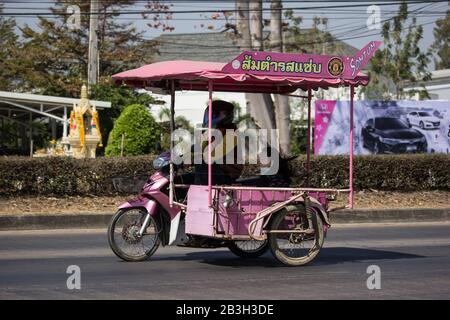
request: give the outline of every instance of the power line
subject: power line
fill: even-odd
[[[347,40],[359,39],[379,35],[379,32],[375,32],[375,33],[360,35],[342,38],[335,38],[330,40],[322,41],[305,42],[301,43],[296,42],[297,44],[302,45],[307,45],[322,44],[340,42]],[[183,52],[183,55],[198,55],[199,53],[203,53],[203,51],[192,51],[190,52]],[[162,54],[178,54],[181,52],[177,51],[158,51]],[[225,53],[222,51],[220,52],[208,52],[208,55],[222,55]],[[428,25],[434,23],[434,21],[416,25],[416,27]],[[235,53],[235,51],[229,51],[229,53]],[[218,46],[216,49],[220,49],[222,48]]]
[[[156,14],[154,13],[163,14],[178,14],[201,13],[216,13],[237,11],[233,9],[217,9],[211,10],[207,9],[205,10],[163,10],[159,11],[149,10],[121,10],[119,14]],[[367,7],[367,4],[354,4],[352,5],[341,5],[321,6],[305,7],[285,8],[275,9],[278,10],[286,11],[289,10],[310,10],[329,9],[348,8],[363,7]],[[3,16],[37,16],[44,17],[72,15],[71,13],[63,12],[56,14],[50,13],[28,12],[20,12],[10,13],[2,12],[0,15]],[[380,2],[376,4],[379,6],[391,6],[400,3],[384,2]],[[101,15],[106,14],[103,12],[97,11],[99,12],[80,12],[81,15],[90,15],[94,14]],[[414,0],[407,3],[411,4],[430,3],[430,1]],[[443,2],[447,2],[447,0],[434,0],[433,3]],[[239,11],[253,12],[255,10],[248,9]],[[270,8],[263,8],[262,11],[270,11]],[[117,14],[117,12],[107,12],[107,14]]]

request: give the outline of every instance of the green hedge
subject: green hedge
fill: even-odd
[[[80,160],[69,158],[42,158],[8,157],[0,158],[0,195],[23,195],[27,194],[40,195],[112,195],[118,193],[113,182],[114,178],[123,177],[141,180],[153,172],[152,164],[153,156],[136,156],[121,158],[104,158]],[[387,155],[385,156],[367,156],[355,157],[354,164],[354,185],[357,190],[368,189],[404,191],[441,190],[450,190],[450,155]],[[318,187],[331,187],[346,188],[348,184],[348,157],[340,156],[327,157],[321,156],[312,159],[312,168],[311,185]],[[303,186],[306,180],[305,156],[290,161],[289,166],[293,186]],[[244,171],[248,176],[258,171],[255,166],[249,167]]]
[[[373,189],[379,190],[402,191],[449,190],[450,190],[450,155],[431,155],[427,154],[415,155],[408,155],[391,155],[359,156],[354,158],[354,186],[356,190]],[[312,170],[311,185],[319,187],[328,187],[347,188],[349,182],[348,165],[349,161],[348,157],[342,156],[322,156],[313,158],[311,164]],[[290,170],[293,174],[292,179],[292,185],[302,185],[306,180],[305,158],[302,157],[290,162]]]
[[[113,178],[118,177],[133,177],[146,176],[153,171],[152,163],[154,157],[142,156],[133,156],[135,157],[117,158],[78,159],[59,157],[42,158],[8,157],[0,158],[0,195],[22,194],[47,195],[51,194],[58,195],[111,195],[116,193],[113,183]]]

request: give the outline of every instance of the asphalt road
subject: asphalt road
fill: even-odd
[[[256,260],[242,260],[224,249],[190,249],[174,247],[160,248],[151,261],[139,263],[125,263],[116,258],[109,249],[104,230],[12,231],[0,232],[0,299],[216,299],[409,299],[413,298],[450,299],[450,223],[423,224],[357,225],[337,226],[330,230],[324,248],[313,263],[305,267],[289,268],[278,264],[270,254]],[[78,265],[81,269],[81,290],[68,290],[66,283],[67,277],[66,270],[69,265]],[[381,271],[381,290],[371,290],[367,289],[367,268],[371,265],[378,265]]]

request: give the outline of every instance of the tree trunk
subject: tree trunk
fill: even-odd
[[[249,4],[248,0],[236,0],[237,17],[237,21],[236,25],[238,33],[238,44],[242,50],[249,50],[251,47],[251,36],[250,32],[249,13]]]
[[[276,126],[278,130],[280,145],[280,151],[283,156],[287,156],[290,155],[290,111],[289,100],[287,96],[275,95]],[[271,31],[270,36],[270,41],[271,51],[279,52],[283,52],[282,25],[282,5],[281,0],[272,0],[270,5],[271,11],[271,16],[270,27]]]
[[[262,9],[262,0],[250,0],[249,8],[251,9],[250,13],[251,33],[252,49],[258,51],[263,51],[263,32]]]
[[[237,18],[238,44],[241,48],[241,50],[250,50],[254,49],[259,50],[263,50],[262,33],[263,29],[262,16],[262,0],[237,0],[236,2],[237,14]],[[270,95],[246,93],[246,99],[248,102],[247,110],[260,128],[265,129],[270,129],[275,128],[274,107]],[[249,8],[255,9],[251,13],[252,25],[252,29],[250,29]]]

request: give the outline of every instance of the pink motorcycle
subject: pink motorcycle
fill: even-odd
[[[222,212],[216,216],[213,211],[204,212],[207,193],[207,186],[192,185],[194,174],[175,175],[176,191],[175,197],[177,205],[170,205],[169,196],[170,171],[169,169],[170,153],[166,152],[160,155],[154,162],[154,167],[157,171],[151,176],[137,197],[121,205],[111,221],[108,230],[108,236],[110,247],[117,256],[126,261],[143,261],[149,259],[161,245],[174,245],[187,247],[208,248],[226,247],[237,256],[244,258],[256,258],[267,252],[270,246],[280,261],[289,264],[307,263],[315,257],[322,246],[327,229],[328,223],[324,225],[322,220],[327,221],[327,215],[318,220],[316,210],[323,207],[313,197],[308,212],[303,202],[295,202],[285,208],[285,214],[272,221],[266,232],[260,223],[250,223],[257,217],[257,213],[273,204],[286,201],[295,193],[292,188],[277,188],[276,192],[271,189],[256,186],[270,182],[270,178],[261,179],[253,178],[237,181],[239,186],[215,187],[216,193],[215,202],[220,203],[218,210]],[[268,235],[268,230],[283,228],[284,233]],[[324,192],[312,194],[326,203],[327,199]],[[187,215],[187,201],[196,211]],[[285,253],[286,244],[291,253],[296,250],[295,257]],[[274,178],[274,184],[280,185],[280,178]],[[300,247],[289,247],[291,243],[297,243]],[[292,227],[303,231],[289,231]],[[247,236],[252,229],[253,238]],[[261,237],[264,233],[267,237]]]

